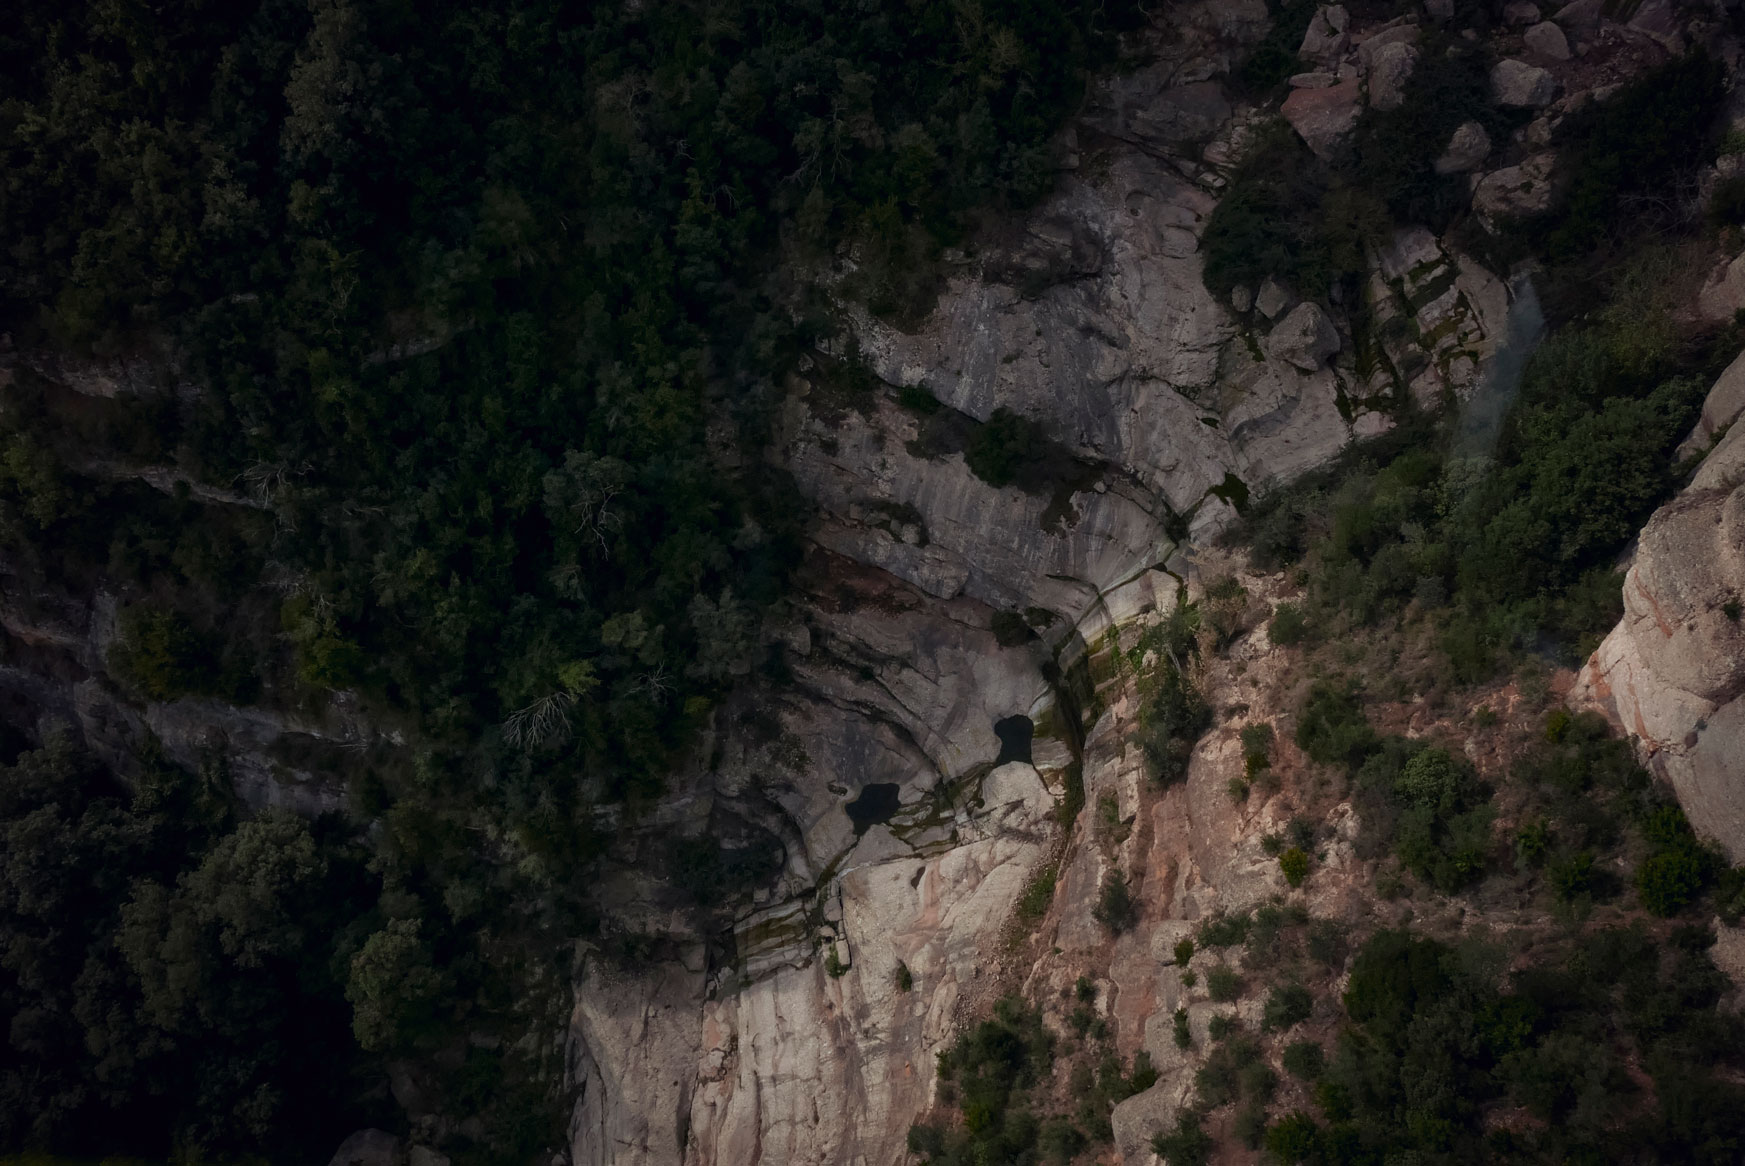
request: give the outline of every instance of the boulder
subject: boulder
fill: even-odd
[[[1239,313],[1246,313],[1254,306],[1254,292],[1252,288],[1246,285],[1237,285],[1231,289],[1230,301],[1232,308]]]
[[[1317,371],[1327,358],[1339,351],[1341,344],[1337,330],[1325,312],[1314,302],[1306,302],[1299,305],[1281,320],[1266,338],[1266,348],[1269,355],[1307,372]]]
[[[1288,86],[1292,88],[1305,88],[1318,89],[1331,87],[1338,82],[1335,74],[1323,71],[1316,71],[1297,74],[1290,77],[1287,82]]]
[[[1338,4],[1321,7],[1311,20],[1298,52],[1300,58],[1320,65],[1334,65],[1342,58],[1349,43],[1349,17],[1346,9]]]
[[[354,1132],[343,1141],[331,1160],[329,1166],[397,1166],[400,1155],[401,1142],[398,1137],[385,1131],[371,1128]]]
[[[1552,179],[1555,163],[1555,153],[1543,153],[1530,157],[1517,166],[1506,167],[1486,175],[1474,191],[1473,206],[1493,224],[1499,220],[1527,216],[1545,211],[1550,207],[1554,189]]]
[[[1675,460],[1681,461],[1707,451],[1717,438],[1745,414],[1745,352],[1742,352],[1719,377],[1706,398],[1698,421],[1675,454]]]
[[[1712,274],[1698,295],[1698,312],[1708,322],[1724,322],[1732,320],[1737,312],[1745,308],[1745,253]]]
[[[1269,276],[1262,283],[1254,304],[1267,319],[1276,319],[1292,305],[1294,299],[1284,287]]]
[[[1477,168],[1491,152],[1491,142],[1482,125],[1475,121],[1468,121],[1457,127],[1443,153],[1434,163],[1435,172],[1440,175],[1468,172]]]
[[[1603,16],[1604,0],[1573,0],[1554,13],[1554,20],[1566,28],[1585,31],[1597,28]]]
[[[1281,113],[1318,157],[1328,161],[1333,158],[1355,127],[1363,109],[1363,96],[1358,79],[1353,77],[1343,83],[1320,89],[1294,89],[1281,107]]]
[[[1531,25],[1540,21],[1541,13],[1537,5],[1526,0],[1511,0],[1503,9],[1504,23],[1511,26]]]
[[[1683,33],[1683,23],[1671,0],[1644,0],[1629,20],[1627,28],[1656,42],[1673,55],[1682,55],[1687,47]]]
[[[1570,58],[1571,52],[1567,37],[1562,29],[1555,23],[1546,21],[1535,25],[1528,29],[1524,35],[1524,41],[1528,49],[1536,55],[1556,61],[1564,61]]]
[[[1416,26],[1408,24],[1401,24],[1375,32],[1366,38],[1358,45],[1357,54],[1360,66],[1366,73],[1372,68],[1376,56],[1384,49],[1392,45],[1412,45],[1418,40],[1418,30]]]
[[[1395,42],[1384,45],[1371,57],[1368,70],[1369,101],[1376,109],[1387,110],[1397,109],[1403,104],[1406,84],[1418,59],[1418,49],[1408,44]]]
[[[1431,19],[1441,23],[1445,23],[1452,20],[1454,15],[1454,0],[1425,0],[1424,6],[1426,13]]]
[[[1559,87],[1557,80],[1547,70],[1516,59],[1504,59],[1494,66],[1489,76],[1494,100],[1501,105],[1520,108],[1542,108],[1551,104],[1557,95]]]

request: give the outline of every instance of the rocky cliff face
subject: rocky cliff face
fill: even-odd
[[[1745,623],[1740,606],[1745,600],[1745,428],[1736,423],[1745,410],[1745,357],[1738,359],[1719,379],[1705,402],[1702,419],[1682,450],[1703,459],[1682,494],[1656,512],[1641,534],[1624,588],[1625,615],[1581,673],[1579,694],[1608,714],[1633,739],[1655,772],[1672,783],[1695,829],[1723,845],[1735,862],[1745,858]]]
[[[1091,799],[1112,793],[1126,815],[1138,804],[1142,761],[1128,742],[1129,701],[1109,663],[1108,634],[1172,608],[1198,573],[1180,540],[1211,535],[1234,516],[1230,498],[1289,480],[1392,424],[1385,408],[1408,393],[1431,405],[1473,385],[1503,329],[1508,299],[1502,283],[1422,229],[1404,231],[1376,261],[1370,291],[1387,358],[1358,364],[1347,321],[1275,285],[1220,303],[1202,285],[1199,236],[1255,114],[1214,80],[1267,29],[1264,6],[1207,3],[1179,8],[1153,67],[1108,83],[1070,135],[1077,153],[1056,194],[974,261],[956,266],[933,314],[912,333],[860,316],[858,351],[883,383],[874,400],[844,404],[812,381],[795,382],[777,455],[817,509],[812,551],[787,631],[795,684],[745,697],[780,723],[772,746],[727,731],[715,764],[690,775],[672,827],[693,831],[725,809],[757,819],[789,842],[784,880],[733,926],[731,943],[691,944],[680,962],[652,973],[589,956],[574,1018],[576,1163],[887,1163],[904,1160],[907,1125],[933,1100],[935,1052],[1016,957],[1003,937],[1026,880],[1058,859],[1061,949],[1102,944],[1089,910],[1110,855],[1075,840],[1067,852],[1053,810],[1078,775]],[[1222,774],[1157,807],[1135,864],[1169,872],[1163,916],[1190,921],[1215,905],[1241,907],[1276,889],[1278,865],[1259,851],[1259,831],[1231,852]],[[941,416],[983,423],[1003,408],[1036,422],[1075,459],[1075,472],[1044,491],[988,485],[955,453],[928,449],[925,430]],[[1189,925],[1159,923],[1134,938],[1125,959],[1122,1033],[1147,1033],[1168,1021],[1175,996],[1155,981],[1157,953]],[[989,630],[995,613],[1023,613],[1037,638],[1004,648]],[[901,406],[903,387],[937,399],[942,415]],[[857,808],[886,797],[888,819],[856,825]],[[652,926],[627,891],[625,925]]]

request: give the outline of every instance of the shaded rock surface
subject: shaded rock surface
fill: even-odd
[[[1745,702],[1745,622],[1737,606],[1745,600],[1745,427],[1734,426],[1704,461],[1686,490],[1654,514],[1643,531],[1624,585],[1625,616],[1590,659],[1579,677],[1578,695],[1607,713],[1635,742],[1652,770],[1671,782],[1695,829],[1720,843],[1737,862],[1745,857]],[[1709,395],[1714,416],[1737,411],[1740,378],[1737,361]]]
[[[1527,108],[1542,108],[1551,104],[1557,97],[1559,86],[1555,77],[1544,69],[1516,59],[1505,59],[1495,64],[1490,75],[1493,98],[1500,105]]]

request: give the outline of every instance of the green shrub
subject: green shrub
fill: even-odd
[[[1376,748],[1377,738],[1362,711],[1357,689],[1354,684],[1336,685],[1326,681],[1317,681],[1312,686],[1298,714],[1295,741],[1311,759],[1322,764],[1339,764],[1355,768]]]
[[[1297,604],[1286,602],[1278,605],[1269,624],[1269,638],[1275,644],[1285,647],[1292,647],[1302,643],[1307,638],[1308,619]]]
[[[1249,1149],[1260,1149],[1268,1125],[1264,1106],[1256,1104],[1249,1104],[1240,1109],[1236,1115],[1232,1128],[1238,1140]]]
[[[1279,856],[1279,866],[1288,884],[1293,888],[1301,887],[1309,872],[1309,855],[1299,847],[1291,847]]]
[[[976,429],[965,452],[966,465],[975,475],[992,486],[1001,487],[1013,484],[1027,465],[1032,465],[1046,456],[1049,443],[1040,425],[1001,406],[995,410],[988,420]]]
[[[137,604],[124,610],[118,622],[119,637],[110,650],[109,662],[119,676],[151,701],[170,701],[184,695],[206,693],[215,688],[219,670],[214,647],[209,638],[201,635],[177,612]]]
[[[1573,178],[1567,198],[1555,214],[1547,242],[1551,255],[1561,258],[1578,256],[1591,249],[1621,214],[1625,195],[1666,182],[1670,176],[1696,168],[1713,156],[1715,141],[1709,130],[1725,93],[1723,68],[1698,51],[1639,76],[1604,101],[1591,103],[1565,130],[1562,165]]]
[[[1314,0],[1290,0],[1290,2],[1271,5],[1273,21],[1265,37],[1251,51],[1238,70],[1237,75],[1242,84],[1251,94],[1264,95],[1282,84],[1292,75],[1303,70],[1297,53],[1317,8]]]
[[[1238,1018],[1233,1015],[1225,1014],[1214,1014],[1208,1021],[1208,1032],[1213,1041],[1220,1041],[1241,1030],[1241,1024]]]
[[[1003,648],[1012,648],[1034,641],[1037,637],[1027,621],[1019,613],[1008,611],[997,611],[992,616],[990,626],[998,644]]]
[[[1234,1001],[1241,996],[1244,989],[1244,981],[1240,974],[1228,965],[1219,964],[1210,969],[1207,974],[1207,986],[1210,997],[1215,1002],[1224,1003]]]
[[[1168,1132],[1160,1132],[1153,1136],[1151,1146],[1154,1152],[1170,1166],[1208,1166],[1217,1143],[1204,1131],[1202,1115],[1191,1108],[1184,1108],[1177,1113],[1175,1130]]]
[[[1253,921],[1251,913],[1246,911],[1230,914],[1220,911],[1203,921],[1198,931],[1198,944],[1205,948],[1226,948],[1239,945],[1246,941]]]
[[[1189,1025],[1188,1013],[1185,1007],[1178,1007],[1173,1014],[1173,1034],[1174,1042],[1178,1048],[1186,1049],[1192,1046],[1192,1037]]]
[[[1176,942],[1173,951],[1174,963],[1180,967],[1187,967],[1195,951],[1194,940],[1190,937],[1184,937]]]
[[[1287,1072],[1301,1080],[1311,1082],[1319,1078],[1325,1067],[1326,1060],[1322,1044],[1313,1040],[1299,1040],[1287,1045],[1283,1052],[1283,1065]]]
[[[1299,984],[1288,984],[1274,988],[1266,1001],[1263,1016],[1263,1028],[1267,1031],[1284,1031],[1309,1018],[1313,1009],[1313,996],[1307,988]]]
[[[1052,902],[1058,875],[1057,863],[1048,862],[1032,876],[1018,900],[1015,913],[1022,922],[1029,923],[1039,921],[1046,913]]]
[[[1652,913],[1664,917],[1677,914],[1697,898],[1712,881],[1724,864],[1716,853],[1700,844],[1678,806],[1661,806],[1643,820],[1642,832],[1651,849],[1636,870],[1636,884],[1643,906]]]
[[[924,417],[933,415],[943,407],[940,401],[922,385],[904,385],[899,389],[898,398],[900,406]]]
[[[913,990],[914,980],[912,972],[903,961],[898,961],[895,972],[895,980],[898,991],[902,993],[907,993]]]
[[[1321,1153],[1321,1127],[1308,1114],[1298,1111],[1288,1115],[1272,1125],[1265,1133],[1264,1145],[1268,1153],[1279,1162],[1289,1164],[1319,1160]]]
[[[1092,912],[1094,918],[1114,935],[1118,935],[1132,927],[1138,920],[1137,904],[1132,898],[1126,878],[1119,871],[1110,871],[1105,874],[1099,891],[1098,900]]]

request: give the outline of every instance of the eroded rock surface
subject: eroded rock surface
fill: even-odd
[[[1739,612],[1745,597],[1745,428],[1734,426],[1704,461],[1687,489],[1656,513],[1643,530],[1624,587],[1625,617],[1590,659],[1580,677],[1578,695],[1602,709],[1633,738],[1652,769],[1671,782],[1695,829],[1723,845],[1736,862],[1745,857],[1745,619]],[[1737,392],[1738,364],[1720,379],[1709,399],[1718,414],[1728,411]]]

